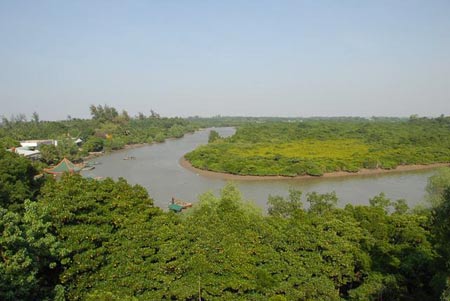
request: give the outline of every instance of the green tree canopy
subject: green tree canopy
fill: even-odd
[[[25,199],[33,199],[39,187],[39,183],[33,179],[37,172],[28,159],[11,152],[5,151],[4,149],[0,149],[0,207],[14,209],[12,208],[20,209]]]

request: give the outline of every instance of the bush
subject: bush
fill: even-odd
[[[96,137],[91,137],[84,143],[83,148],[84,149],[89,152],[98,152],[102,151],[105,143],[104,139],[103,139]]]

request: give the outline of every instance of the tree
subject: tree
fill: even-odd
[[[152,110],[150,110],[150,116],[151,118],[155,118],[159,119],[160,117],[160,115],[154,111]]]
[[[33,112],[32,117],[32,122],[37,123],[35,124],[39,123],[39,116],[37,112]]]
[[[0,148],[5,149],[7,149],[20,146],[20,142],[15,139],[14,139],[11,137],[3,137],[5,138],[0,138]]]
[[[389,214],[385,206],[358,206],[346,205],[345,212],[351,215],[357,222],[364,235],[361,245],[361,249],[368,253],[368,266],[362,275],[362,286],[353,292],[355,300],[361,299],[368,300],[377,296],[384,299],[389,296],[389,300],[419,300],[432,299],[435,293],[432,286],[436,272],[435,263],[436,255],[430,240],[429,224],[427,215],[411,213],[401,214]],[[365,299],[358,294],[366,294]],[[381,204],[385,204],[384,200]]]
[[[144,114],[142,112],[138,112],[138,114],[137,118],[140,120],[144,120],[146,118]]]
[[[130,119],[130,117],[127,111],[126,110],[122,110],[122,114],[121,115],[124,120],[128,122]]]
[[[160,132],[160,133],[157,134],[154,139],[156,142],[160,143],[164,142],[166,138],[164,134]]]
[[[268,202],[269,207],[268,210],[269,215],[281,217],[285,218],[290,217],[303,210],[303,204],[301,200],[302,192],[294,189],[289,189],[289,196],[287,199],[280,196],[275,196],[269,195]]]
[[[34,180],[34,176],[38,173],[37,172],[29,160],[14,153],[8,152],[3,149],[0,149],[0,207],[16,210],[21,209],[25,199],[33,199],[39,187],[40,183]]]
[[[109,121],[113,121],[118,115],[118,114],[117,110],[113,107],[109,107],[108,105],[101,106],[103,105],[94,106],[96,105],[91,105],[90,108],[91,115],[94,120],[98,120],[101,122]]]
[[[406,214],[409,209],[409,207],[407,204],[406,200],[402,199],[398,199],[398,200],[390,204],[394,207],[394,213],[399,214]]]
[[[443,198],[444,191],[450,186],[450,168],[446,167],[438,170],[436,174],[428,178],[428,182],[426,187],[427,197],[428,202],[434,207],[439,206]]]
[[[21,113],[17,115],[12,115],[10,119],[16,123],[23,123],[27,122],[27,119],[25,114]]]
[[[84,143],[83,148],[88,152],[99,152],[103,150],[105,140],[98,137],[91,137]]]
[[[9,300],[13,301],[20,300],[41,300],[52,297],[54,289],[58,282],[59,266],[59,258],[65,253],[57,239],[51,232],[52,225],[49,221],[48,213],[37,202],[25,201],[25,210],[23,215],[0,208],[0,299],[5,301]]]
[[[168,134],[170,137],[179,138],[183,137],[184,135],[183,127],[177,124],[175,124],[168,130]]]
[[[1,120],[0,125],[5,127],[9,127],[10,125],[10,121],[6,117],[2,115],[1,118]]]
[[[147,268],[141,265],[143,258],[155,253],[153,246],[153,235],[150,231],[152,225],[150,220],[161,211],[155,208],[145,189],[137,185],[132,187],[123,178],[115,182],[111,179],[100,181],[82,178],[78,175],[65,175],[59,181],[51,180],[47,181],[41,192],[40,203],[48,210],[55,233],[60,238],[61,246],[67,251],[60,260],[64,268],[60,277],[61,283],[67,288],[67,297],[71,300],[86,300],[88,295],[95,295],[102,291],[101,295],[106,296],[120,288],[124,296],[130,296],[129,289],[134,289],[138,277],[142,277],[140,281],[147,281],[147,277],[142,274],[134,275],[130,278],[129,266]],[[151,268],[145,273],[153,273]],[[125,278],[130,280],[124,283]]]
[[[307,200],[310,204],[309,211],[318,214],[323,214],[333,209],[334,209],[337,204],[338,199],[336,194],[335,192],[329,193],[321,194],[314,192],[312,192],[307,194]]]
[[[41,145],[39,149],[39,150],[41,154],[41,161],[42,161],[47,164],[50,165],[57,163],[62,159],[58,150],[56,146],[52,145]]]
[[[195,300],[199,299],[199,286],[202,300],[220,298],[224,300],[245,300],[247,296],[253,294],[261,299],[261,295],[256,292],[257,285],[256,274],[259,269],[255,269],[255,262],[259,262],[258,255],[261,251],[261,233],[257,232],[262,223],[262,216],[254,207],[243,202],[240,193],[234,185],[228,184],[222,190],[220,196],[216,197],[210,193],[202,195],[198,204],[189,214],[183,222],[172,229],[173,238],[178,237],[178,244],[161,243],[162,267],[166,266],[164,288],[155,294],[152,299],[162,299]]]
[[[214,130],[211,130],[209,134],[208,141],[208,143],[212,143],[221,138],[218,132]]]
[[[90,105],[90,109],[91,117],[94,119],[99,119],[100,117],[100,112],[98,112],[97,107],[94,105]]]
[[[438,205],[433,208],[433,222],[432,226],[433,232],[436,236],[436,240],[435,244],[440,256],[441,262],[440,266],[444,268],[441,275],[442,286],[446,283],[447,287],[442,294],[442,300],[449,300],[450,298],[450,239],[450,186],[444,190],[441,196],[441,200],[439,201]]]
[[[371,206],[383,209],[384,211],[388,212],[389,208],[388,207],[392,205],[392,203],[390,199],[386,197],[384,193],[383,192],[378,195],[373,197],[374,198],[369,199],[369,202]]]

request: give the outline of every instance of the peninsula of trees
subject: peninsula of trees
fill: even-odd
[[[209,143],[189,153],[184,157],[196,168],[212,171],[240,175],[269,176],[292,176],[305,175],[318,176],[339,171],[356,172],[362,169],[394,169],[398,166],[450,162],[450,117],[428,118],[418,118],[414,116],[407,120],[374,120],[354,119],[334,120],[330,119],[287,122],[269,122],[245,124],[239,127],[235,135],[224,139],[212,138]]]

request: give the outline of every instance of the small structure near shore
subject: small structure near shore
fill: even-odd
[[[183,209],[183,207],[177,204],[170,204],[169,206],[169,210],[174,212],[177,213],[181,212]]]
[[[171,203],[169,206],[169,210],[177,213],[183,211],[181,210],[186,209],[192,207],[192,203],[181,201],[183,200],[174,199],[176,198],[172,197]]]
[[[84,166],[82,166],[82,171],[87,171],[95,169],[95,165],[99,165],[102,163],[95,161],[90,161],[85,163],[84,162]]]
[[[177,199],[176,200],[173,196],[172,198],[172,204],[176,204],[183,207],[183,209],[186,209],[192,207],[192,203],[187,202]]]
[[[44,170],[45,173],[51,174],[55,176],[60,176],[65,173],[69,173],[71,174],[78,173],[82,170],[83,166],[77,165],[73,163],[65,157],[62,161],[55,166],[51,168],[45,169]]]

